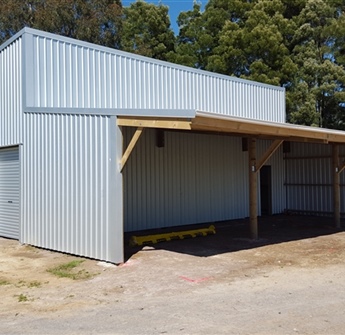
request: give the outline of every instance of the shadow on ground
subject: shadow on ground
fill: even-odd
[[[262,246],[298,240],[337,233],[344,230],[344,222],[342,222],[342,228],[336,229],[332,218],[311,216],[283,215],[269,216],[258,218],[259,239],[255,240],[250,239],[249,224],[249,219],[234,220],[212,223],[216,228],[216,234],[203,237],[190,238],[181,240],[176,240],[151,244],[155,249],[160,249],[202,257],[206,257],[224,253],[232,252],[254,248]],[[179,231],[209,227],[210,223],[207,224],[176,227],[165,229],[158,229],[127,233],[125,235],[125,262],[139,251],[145,246],[135,247],[129,246],[129,240],[132,235],[136,236],[167,233],[173,231]]]

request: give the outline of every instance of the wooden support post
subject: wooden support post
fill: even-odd
[[[337,144],[333,144],[332,147],[332,154],[333,160],[332,158],[333,172],[333,192],[334,214],[334,218],[335,224],[337,228],[340,228],[340,180],[339,159],[339,145]]]
[[[256,157],[256,139],[252,138],[248,138],[248,154],[249,176],[249,196],[250,218],[250,231],[252,239],[258,239],[258,222],[257,215],[258,217],[257,208],[257,180]]]

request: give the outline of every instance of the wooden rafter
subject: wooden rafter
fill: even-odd
[[[280,146],[283,142],[283,140],[274,140],[272,144],[270,146],[266,151],[262,157],[257,164],[256,169],[256,171],[259,171],[262,167],[269,159],[275,152]]]
[[[129,144],[122,157],[120,164],[120,171],[122,171],[128,159],[136,144],[142,133],[144,128],[142,127],[138,127],[133,136]]]

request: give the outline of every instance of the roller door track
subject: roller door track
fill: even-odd
[[[0,236],[19,239],[19,163],[19,151],[17,147],[15,148],[0,149]]]

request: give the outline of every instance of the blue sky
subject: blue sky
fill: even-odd
[[[176,35],[178,34],[178,27],[176,23],[177,18],[180,12],[183,11],[191,10],[193,7],[193,0],[161,0],[161,3],[169,7],[169,12],[172,29],[174,30]],[[123,7],[124,6],[129,6],[131,2],[135,2],[135,0],[122,0]],[[151,3],[158,4],[160,0],[146,0],[146,2]],[[197,1],[203,6],[207,4],[207,0],[201,0]]]

